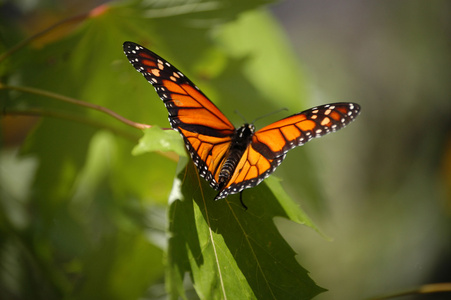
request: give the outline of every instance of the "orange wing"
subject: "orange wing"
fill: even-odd
[[[230,180],[227,185],[223,188],[215,199],[220,199],[225,197],[229,194],[241,192],[243,189],[255,186],[271,174],[281,163],[290,149],[304,144],[314,138],[320,137],[328,133],[341,129],[354,120],[360,111],[360,105],[353,103],[334,103],[316,107],[288,117],[273,123],[255,132],[249,145],[238,163]]]
[[[256,132],[253,125],[246,124],[237,129],[232,124],[210,100],[187,78],[177,69],[158,55],[143,47],[131,42],[125,42],[123,46],[125,54],[134,67],[152,84],[168,110],[170,125],[182,135],[186,146],[201,176],[207,180],[214,189],[219,190],[215,200],[227,197],[227,195],[240,192],[244,189],[256,186],[276,169],[284,159],[287,152],[294,147],[302,145],[315,137],[319,137],[342,128],[351,122],[358,114],[360,110],[359,105],[352,103],[336,103],[316,107],[291,116],[271,124]]]
[[[130,42],[125,42],[123,46],[124,52],[132,65],[152,84],[168,110],[170,125],[183,136],[187,148],[202,177],[206,179],[215,190],[219,188],[214,176],[223,161],[236,130],[234,126],[210,100],[182,73],[168,62],[153,52],[137,44]]]

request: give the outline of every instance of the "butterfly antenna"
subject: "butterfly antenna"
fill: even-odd
[[[246,119],[238,110],[234,110],[234,113],[240,116],[245,123],[248,123]]]
[[[277,110],[261,116],[256,118],[256,120],[255,118],[251,124],[253,124],[257,121],[261,119],[265,118],[271,115],[276,114],[282,111],[288,111],[288,108],[284,107],[282,108]]]

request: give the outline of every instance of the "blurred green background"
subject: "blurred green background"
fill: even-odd
[[[447,1],[297,1],[291,0],[265,5],[265,1],[251,1],[238,5],[232,1],[205,2],[201,1],[149,1],[119,2],[119,8],[87,19],[79,26],[56,30],[0,63],[2,83],[37,87],[107,107],[134,121],[168,127],[167,113],[152,88],[131,68],[122,52],[122,41],[129,39],[146,45],[183,70],[218,106],[238,126],[242,121],[235,109],[249,120],[286,106],[291,114],[319,104],[342,101],[358,102],[362,107],[361,115],[348,128],[291,151],[276,173],[292,198],[299,203],[331,241],[307,227],[278,217],[276,222],[283,235],[298,254],[298,259],[318,285],[330,290],[314,299],[358,299],[398,292],[421,284],[451,281],[451,55],[451,3]],[[0,299],[85,299],[91,296],[108,299],[164,299],[164,260],[167,199],[177,164],[154,153],[136,156],[130,154],[141,133],[96,112],[34,96],[0,90],[0,99],[3,112],[0,161],[1,232],[0,247]],[[4,52],[31,35],[61,20],[90,10],[102,2],[82,1],[3,1],[0,5],[0,53]],[[21,117],[10,112],[24,111],[42,113],[39,109],[55,112],[62,118]],[[278,114],[256,122],[257,128],[282,117]],[[440,294],[417,299],[447,299],[448,295]],[[139,19],[133,16],[139,9],[136,3],[145,6]],[[62,112],[69,112],[76,122],[69,121]]]
[[[285,1],[274,9],[275,14],[286,29],[289,38],[297,52],[310,85],[311,101],[351,100],[362,104],[362,113],[358,120],[343,132],[318,141],[314,147],[304,147],[314,159],[314,163],[322,179],[325,203],[315,221],[334,240],[330,243],[309,232],[289,232],[290,224],[283,224],[297,252],[306,254],[307,266],[313,272],[322,270],[312,277],[331,291],[320,295],[317,299],[352,299],[384,294],[409,288],[422,283],[449,282],[451,278],[450,192],[451,64],[451,2],[442,1]],[[417,299],[446,299],[449,294],[421,296]]]

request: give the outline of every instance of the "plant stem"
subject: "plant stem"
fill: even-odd
[[[389,295],[380,296],[375,298],[371,298],[371,300],[382,300],[395,298],[403,296],[414,295],[423,294],[427,294],[443,292],[451,292],[451,283],[434,283],[432,284],[426,284],[414,289],[401,292],[394,293]]]
[[[33,94],[44,96],[65,102],[77,105],[86,107],[97,110],[109,115],[126,124],[141,130],[146,129],[151,127],[150,125],[134,122],[123,117],[111,110],[102,106],[82,101],[62,95],[51,92],[29,87],[20,87],[16,86],[4,85],[0,83],[0,89],[8,89]]]
[[[134,141],[138,140],[140,137],[139,135],[130,133],[124,130],[117,128],[105,123],[89,119],[72,114],[69,114],[64,112],[60,112],[44,110],[39,108],[32,108],[34,109],[20,110],[10,110],[3,112],[3,115],[28,116],[41,116],[58,118],[72,121],[89,125],[90,126],[98,128],[106,129],[129,140]]]

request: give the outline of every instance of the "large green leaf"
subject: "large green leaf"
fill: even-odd
[[[299,208],[290,204],[278,187],[276,180],[270,180],[272,189],[263,184],[255,188],[250,192],[244,191],[243,197],[248,209],[244,209],[239,200],[238,195],[214,202],[215,192],[198,175],[189,162],[187,170],[183,169],[175,181],[169,215],[170,226],[169,231],[170,236],[168,254],[169,267],[168,276],[168,284],[174,298],[179,294],[184,295],[182,288],[185,272],[190,274],[197,292],[201,299],[309,299],[324,290],[316,285],[310,278],[307,271],[296,261],[294,252],[280,234],[273,221],[276,216],[296,218],[297,222],[313,225]]]

